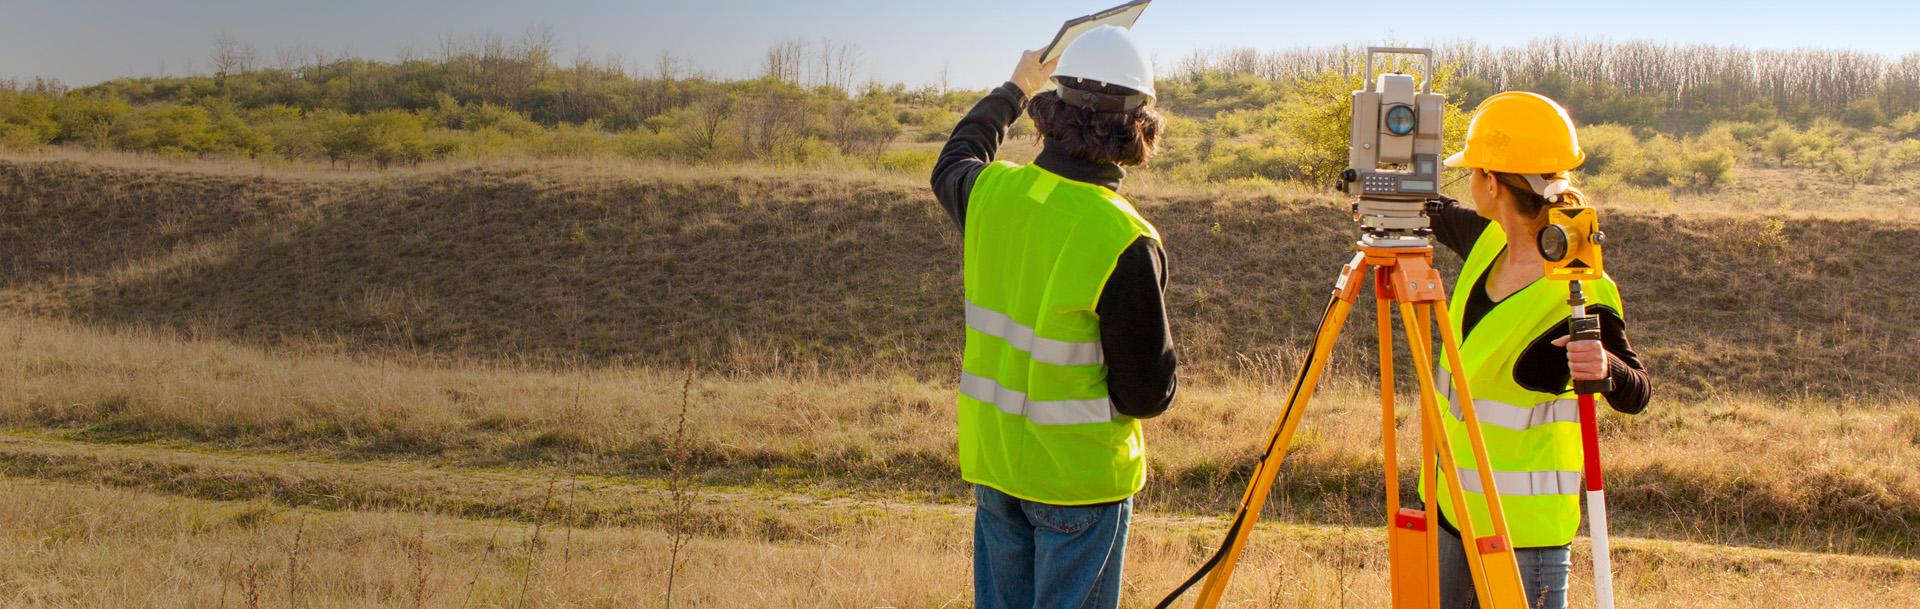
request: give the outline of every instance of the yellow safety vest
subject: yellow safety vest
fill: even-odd
[[[1022,499],[1060,505],[1104,503],[1124,499],[1141,490],[1145,480],[1145,444],[1139,421],[1116,412],[1109,397],[1096,304],[1120,254],[1141,236],[1159,239],[1157,232],[1123,197],[1104,187],[1065,179],[1038,167],[1001,162],[988,165],[977,178],[968,201],[964,233],[965,352],[957,400],[960,467],[964,478]]]
[[[1521,386],[1514,378],[1514,365],[1533,340],[1570,316],[1568,284],[1543,278],[1500,301],[1479,320],[1472,336],[1464,338],[1459,348],[1463,365],[1514,547],[1550,547],[1571,543],[1579,524],[1583,457],[1577,403],[1571,385],[1556,393],[1544,393]],[[1450,522],[1459,522],[1447,490],[1454,479],[1459,480],[1477,533],[1490,534],[1492,530],[1482,493],[1477,463],[1472,454],[1459,404],[1451,386],[1452,367],[1443,359],[1437,381],[1450,406],[1441,416],[1459,469],[1456,476],[1441,476],[1437,503]],[[1462,335],[1466,300],[1506,247],[1506,235],[1497,222],[1484,229],[1467,258],[1450,300],[1450,321],[1457,337]],[[1608,277],[1581,284],[1590,306],[1606,306],[1625,317],[1616,284]],[[1420,489],[1425,500],[1425,480],[1429,472],[1423,471]]]

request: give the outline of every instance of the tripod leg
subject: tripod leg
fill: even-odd
[[[1331,299],[1317,331],[1313,348],[1292,388],[1288,399],[1270,433],[1265,452],[1258,462],[1226,540],[1214,556],[1191,577],[1156,606],[1162,609],[1167,607],[1204,575],[1206,579],[1194,608],[1210,609],[1218,605],[1248,536],[1254,528],[1293,436],[1323,372],[1327,360],[1353,304],[1336,293]]]
[[[1438,518],[1437,512],[1439,504],[1435,453],[1437,449],[1432,437],[1427,431],[1429,422],[1427,413],[1434,407],[1429,404],[1434,396],[1423,394],[1421,398],[1422,405],[1419,415],[1422,440],[1421,472],[1427,472],[1424,496],[1430,499],[1423,506],[1427,530],[1425,555],[1430,561],[1425,572],[1427,591],[1427,609],[1440,609],[1440,584],[1437,561],[1439,553]]]
[[[1462,423],[1467,423],[1467,440],[1473,449],[1473,461],[1480,464],[1480,488],[1486,488],[1486,510],[1494,526],[1494,536],[1500,536],[1501,544],[1513,539],[1513,534],[1507,531],[1507,511],[1501,509],[1499,488],[1494,488],[1494,469],[1486,457],[1486,442],[1480,435],[1480,417],[1473,406],[1473,388],[1467,385],[1467,375],[1453,375],[1453,396],[1459,396],[1459,411]],[[1453,338],[1453,325],[1447,322],[1446,302],[1435,302],[1429,306],[1440,319],[1440,344],[1446,347],[1446,358],[1455,371],[1465,371],[1465,367],[1459,363],[1459,342]],[[1515,567],[1515,582],[1519,582],[1519,567]]]
[[[1430,609],[1427,574],[1434,571],[1427,540],[1434,534],[1424,511],[1402,507],[1399,480],[1394,380],[1392,304],[1395,299],[1388,268],[1377,268],[1375,278],[1377,331],[1379,345],[1382,442],[1388,536],[1391,606],[1397,609]]]
[[[1418,397],[1418,416],[1421,433],[1421,447],[1420,468],[1424,478],[1424,496],[1426,500],[1423,509],[1427,531],[1424,556],[1429,557],[1425,572],[1426,592],[1426,609],[1440,609],[1440,583],[1437,560],[1439,555],[1438,512],[1441,499],[1437,487],[1436,453],[1438,449],[1435,433],[1430,432],[1432,423],[1428,413],[1437,412],[1435,393],[1427,391],[1416,382],[1416,393]],[[1409,334],[1409,348],[1416,353],[1430,353],[1430,347],[1424,336],[1417,337]]]
[[[1517,566],[1505,534],[1483,539],[1477,535],[1472,517],[1461,517],[1454,524],[1460,529],[1468,566],[1481,607],[1489,609],[1518,609],[1526,606]],[[1423,313],[1432,305],[1422,302],[1418,313],[1414,304],[1402,302],[1402,318],[1408,334],[1423,395],[1437,395],[1438,391],[1432,371],[1430,326],[1422,327],[1431,317]],[[1441,475],[1456,475],[1459,470],[1453,456],[1452,443],[1445,434],[1436,400],[1426,399],[1422,401],[1427,434],[1435,439]],[[1456,514],[1470,514],[1459,483],[1448,485],[1448,494]],[[1452,358],[1458,358],[1449,330],[1442,334],[1445,349]],[[1479,431],[1469,423],[1469,440],[1484,452],[1484,447],[1479,445]],[[1489,503],[1493,519],[1502,529],[1504,524],[1496,504]],[[1482,467],[1484,488],[1493,489],[1486,470]],[[1471,410],[1470,402],[1464,402],[1463,410]],[[1463,401],[1471,398],[1456,391]]]
[[[1392,337],[1392,303],[1394,296],[1391,290],[1391,284],[1386,276],[1387,268],[1376,269],[1375,281],[1377,329],[1379,348],[1380,384],[1382,408],[1382,441],[1387,515],[1391,520],[1399,510],[1401,501],[1397,468],[1396,423]]]

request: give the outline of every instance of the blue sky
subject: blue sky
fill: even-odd
[[[752,74],[767,46],[798,37],[854,43],[860,49],[864,76],[886,82],[931,83],[945,66],[954,87],[981,88],[1003,81],[1019,50],[1044,45],[1063,20],[1118,1],[1057,1],[964,0],[959,2],[634,0],[464,1],[279,0],[178,2],[163,0],[0,0],[0,78],[50,76],[78,86],[118,76],[206,72],[213,39],[223,33],[258,49],[263,63],[273,64],[277,49],[302,47],[390,60],[407,46],[427,55],[443,35],[461,37],[490,32],[515,37],[530,25],[552,28],[564,57],[582,52],[600,59],[613,53],[646,67],[664,51],[686,59],[710,73],[728,77]],[[1742,4],[1688,0],[1563,3],[1521,2],[1287,2],[1158,0],[1137,26],[1138,35],[1164,65],[1197,50],[1248,46],[1263,49],[1341,43],[1471,40],[1498,46],[1556,35],[1777,48],[1814,47],[1853,49],[1897,56],[1920,50],[1919,11],[1910,3],[1882,0]]]

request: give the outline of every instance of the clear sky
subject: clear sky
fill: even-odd
[[[1119,1],[969,0],[938,2],[867,0],[677,0],[519,0],[201,0],[0,0],[0,78],[48,76],[79,86],[119,76],[207,72],[213,40],[223,33],[258,49],[262,63],[272,65],[279,49],[315,49],[389,60],[408,47],[429,56],[442,36],[464,37],[488,32],[514,37],[531,25],[552,28],[564,58],[583,52],[597,59],[616,54],[649,70],[661,52],[671,52],[720,77],[754,74],[765,49],[784,40],[829,38],[858,45],[864,75],[883,82],[932,83],[946,66],[952,87],[983,88],[1003,81],[1020,49],[1044,45],[1062,21]],[[1698,0],[1563,2],[1320,1],[1296,2],[1157,0],[1135,30],[1164,66],[1197,49],[1240,47],[1274,49],[1321,44],[1471,40],[1497,46],[1557,35],[1774,48],[1849,48],[1897,57],[1920,49],[1919,9],[1909,0],[1843,0],[1735,3]]]

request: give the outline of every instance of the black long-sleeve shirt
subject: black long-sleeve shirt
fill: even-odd
[[[1177,386],[1177,363],[1165,308],[1166,262],[1164,250],[1153,240],[1142,236],[1120,254],[1095,309],[1100,318],[1103,356],[1109,369],[1108,393],[1118,413],[1137,418],[1157,417],[1171,405]],[[1012,83],[1003,84],[977,103],[957,125],[938,158],[932,176],[932,191],[949,216],[964,232],[967,202],[981,169],[992,162],[1012,123],[1020,117],[1026,101],[1024,93]],[[1068,156],[1049,140],[1033,163],[1064,178],[1117,190],[1126,172],[1113,163],[1096,163]]]
[[[1646,368],[1628,341],[1624,319],[1618,311],[1603,305],[1590,305],[1587,311],[1601,318],[1602,345],[1609,354],[1609,375],[1615,388],[1604,395],[1612,408],[1623,413],[1636,414],[1645,410],[1651,398],[1651,382]],[[1550,343],[1569,334],[1564,320],[1531,341],[1516,363],[1513,373],[1515,381],[1524,387],[1547,393],[1558,393],[1564,390],[1571,377],[1564,348]],[[1471,251],[1476,240],[1492,222],[1471,209],[1450,202],[1430,216],[1435,240],[1464,259]],[[1496,304],[1487,293],[1488,272],[1481,275],[1475,285],[1465,287],[1470,290],[1463,312],[1463,340],[1473,332],[1477,324]]]

